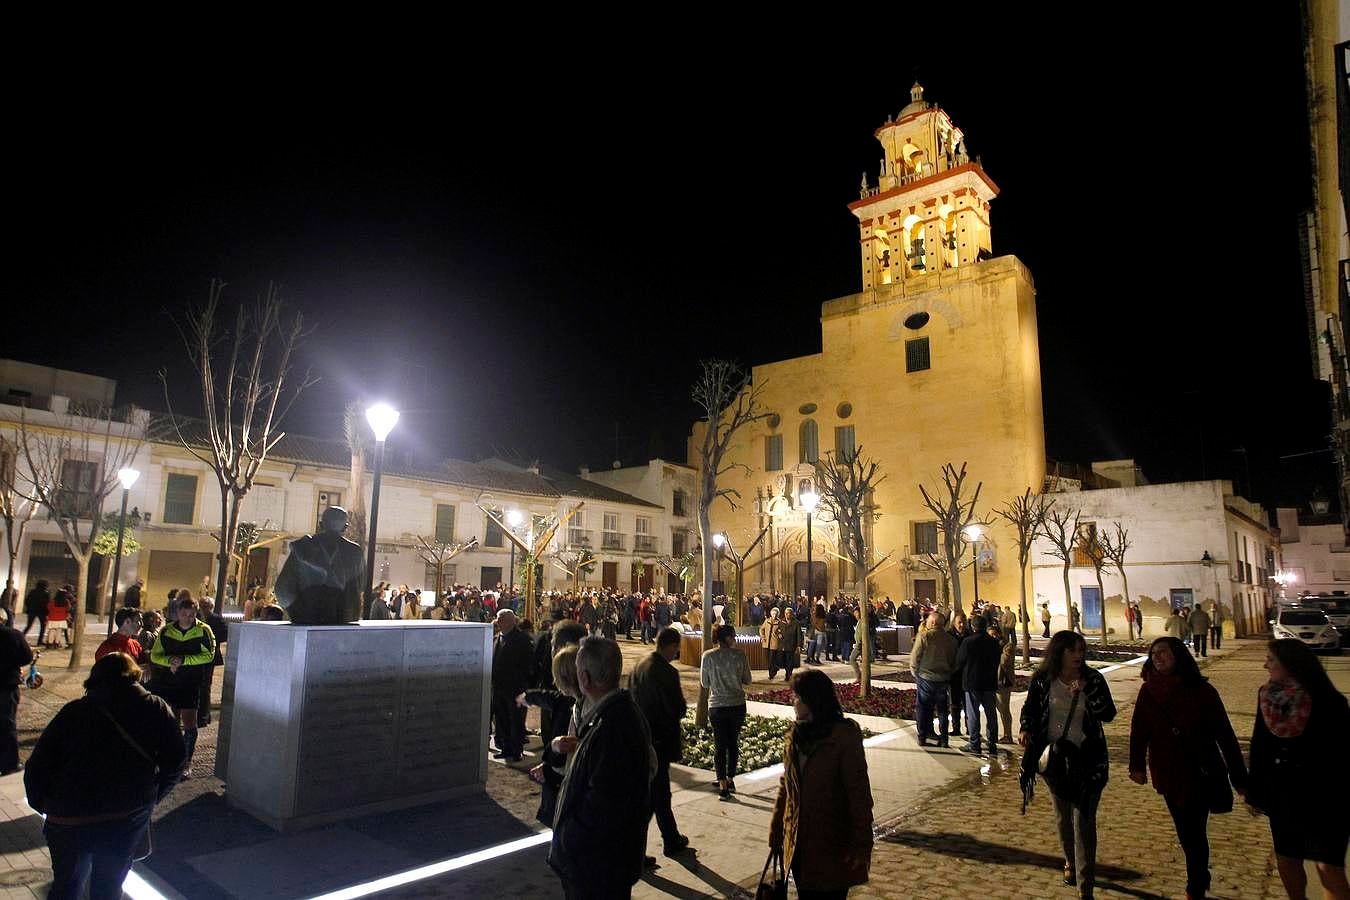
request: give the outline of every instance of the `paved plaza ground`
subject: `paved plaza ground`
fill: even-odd
[[[493,761],[484,798],[361,819],[297,834],[279,835],[226,805],[223,784],[211,774],[217,726],[203,728],[192,775],[156,811],[156,853],[137,870],[166,897],[312,897],[426,866],[434,875],[380,892],[390,897],[497,896],[561,897],[558,883],[545,864],[546,844],[463,865],[467,854],[536,835],[543,829],[534,819],[539,789],[525,775],[532,757],[513,767]],[[1059,880],[1061,862],[1049,801],[1043,787],[1023,817],[1015,754],[993,760],[917,747],[912,722],[870,719],[864,724],[877,734],[867,748],[878,836],[870,882],[851,897],[1026,898],[1074,896]],[[675,816],[699,853],[660,861],[635,888],[635,897],[751,896],[767,850],[768,823],[777,789],[776,772],[742,774],[734,801],[719,801],[709,772],[673,766]],[[1164,803],[1151,787],[1134,786],[1125,776],[1126,741],[1139,667],[1120,664],[1106,673],[1121,713],[1108,729],[1113,776],[1100,804],[1099,896],[1180,897],[1184,889],[1184,865]],[[1215,897],[1282,897],[1265,820],[1251,817],[1240,804],[1233,813],[1210,820]],[[23,805],[21,779],[13,775],[0,780],[0,897],[43,897],[50,868],[38,818]],[[1244,747],[1251,732],[1257,687],[1264,681],[1262,641],[1231,641],[1205,662],[1205,672],[1219,689]],[[21,756],[26,757],[43,726],[63,703],[80,694],[85,671],[65,671],[66,654],[52,650],[43,659],[47,683],[40,691],[24,691],[20,711]],[[1350,657],[1326,659],[1339,688],[1350,691]],[[650,649],[637,642],[622,642],[626,671]],[[681,667],[687,696],[697,695],[697,671]],[[752,703],[751,713],[790,715],[789,708]],[[841,680],[852,676],[846,665],[830,665],[824,671]],[[893,662],[877,664],[878,675],[899,670]],[[755,690],[771,686],[757,671]],[[661,847],[653,825],[648,847]],[[1022,695],[1014,695],[1014,716]]]

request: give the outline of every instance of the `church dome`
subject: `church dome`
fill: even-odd
[[[916,81],[911,88],[911,102],[900,111],[898,118],[902,119],[912,114],[920,112],[931,108],[931,104],[923,100],[923,88],[921,84]]]

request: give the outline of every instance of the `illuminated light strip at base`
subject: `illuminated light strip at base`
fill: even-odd
[[[546,830],[526,837],[458,856],[378,879],[314,897],[310,900],[353,900],[396,887],[423,880],[551,842],[552,830]]]
[[[1097,670],[1099,673],[1104,675],[1116,670],[1129,666],[1143,663],[1149,658],[1146,654],[1133,659]]]
[[[135,871],[134,866],[126,877],[122,886],[124,894],[134,900],[172,900]]]

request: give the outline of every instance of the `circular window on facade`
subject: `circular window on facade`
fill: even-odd
[[[929,313],[925,312],[919,312],[911,315],[906,318],[903,323],[905,328],[913,330],[917,330],[921,329],[928,324],[930,317]]]
[[[817,408],[817,404],[813,403],[807,403],[799,406],[799,413],[803,415],[809,415],[816,412]]]
[[[777,429],[781,423],[781,416],[776,413],[772,413],[766,419],[769,429]]]
[[[847,419],[853,413],[853,408],[851,404],[847,402],[841,402],[836,409],[837,417],[841,419]]]

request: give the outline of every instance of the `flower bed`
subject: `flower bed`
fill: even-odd
[[[1087,642],[1086,660],[1090,661],[1118,663],[1125,662],[1143,655],[1147,652],[1147,645],[1109,644],[1105,649],[1098,643],[1094,644],[1089,638]],[[1040,658],[1044,656],[1046,648],[1033,646],[1030,650],[1031,657]]]
[[[898,672],[872,676],[874,681],[881,680],[913,684],[915,680],[913,674],[907,671]],[[1023,692],[1027,691],[1031,677],[1023,674],[1015,674],[1015,680],[1013,688],[1013,692]]]
[[[835,684],[836,693],[845,712],[864,715],[911,719],[915,716],[917,693],[916,689],[897,689],[873,685],[873,690],[867,698],[859,698],[860,685],[856,682]],[[794,693],[788,688],[748,695],[749,699],[762,702],[792,705]]]
[[[787,735],[794,725],[794,719],[748,715],[740,733],[737,775],[781,763]],[[692,717],[682,721],[684,744],[683,766],[715,771],[713,734],[711,728],[698,729]],[[872,732],[863,729],[864,738],[872,736]]]

